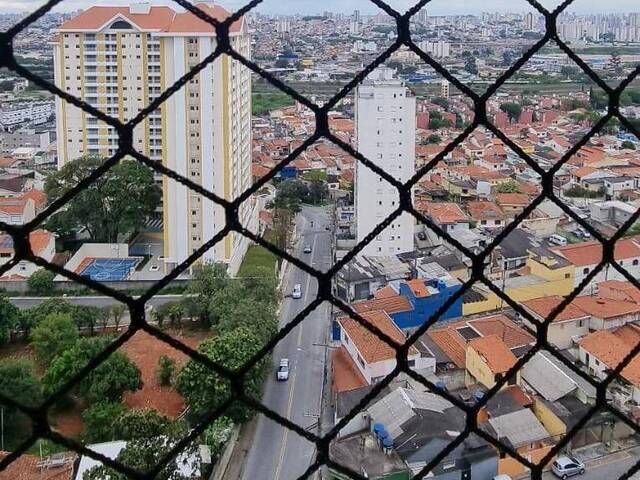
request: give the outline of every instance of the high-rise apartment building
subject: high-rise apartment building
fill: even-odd
[[[356,94],[357,150],[371,161],[401,182],[407,182],[415,172],[416,99],[414,93],[399,80],[393,78],[393,71],[387,68],[378,68],[358,88]],[[399,197],[397,189],[367,167],[358,162],[356,168],[355,196],[356,208],[357,240],[361,241],[380,223],[399,207]],[[362,251],[362,255],[385,256],[411,251],[414,247],[414,219],[409,214],[404,214],[397,218],[381,233],[372,240]]]
[[[151,6],[147,3],[114,7],[91,7],[63,24],[54,43],[55,80],[57,87],[126,122],[215,50],[217,42],[214,28],[188,11],[178,11],[168,6]],[[249,70],[224,54],[209,65],[152,113],[135,129],[133,143],[134,148],[223,198],[232,200],[251,185],[251,78]],[[225,226],[224,209],[177,182],[158,176],[163,188],[162,207],[165,261],[169,269],[184,260]],[[94,117],[56,98],[58,153],[60,165],[86,154],[110,156],[117,151],[118,137],[116,131]],[[247,238],[232,233],[203,255],[204,262],[227,262],[232,273],[236,271],[248,245]],[[237,52],[251,59],[251,42],[246,23],[243,18],[230,27],[231,46]],[[202,3],[196,6],[213,18],[222,20],[230,14],[220,6]],[[244,226],[252,227],[256,217],[253,206],[249,200],[239,213]]]

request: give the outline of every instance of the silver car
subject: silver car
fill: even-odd
[[[279,363],[276,376],[278,381],[284,381],[288,380],[289,376],[289,360],[286,358],[282,358]]]
[[[574,457],[568,456],[561,456],[556,458],[552,465],[552,470],[554,474],[563,480],[575,475],[581,475],[585,473],[585,464]]]

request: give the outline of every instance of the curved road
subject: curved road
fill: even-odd
[[[290,376],[288,382],[276,382],[274,373],[266,383],[262,403],[266,406],[301,426],[317,433],[324,385],[326,346],[330,328],[329,305],[322,304],[305,318],[306,319],[275,346],[273,353],[274,365],[283,357],[289,358],[291,366]],[[255,435],[246,459],[242,477],[246,480],[266,479],[275,480],[294,480],[304,473],[313,460],[315,452],[315,446],[296,434],[260,414],[257,420]],[[329,223],[329,217],[323,208],[304,208],[298,220],[298,226],[301,238],[295,249],[296,255],[321,270],[326,270],[330,265],[330,234],[325,228]],[[284,298],[280,315],[280,326],[287,324],[316,297],[317,287],[316,280],[293,266],[286,276],[283,286],[285,294],[289,294],[295,284],[301,284],[303,295],[301,299]],[[301,253],[305,245],[312,245],[311,254]]]

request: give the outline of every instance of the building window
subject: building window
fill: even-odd
[[[582,319],[578,321],[578,327],[583,327],[583,324],[584,320]]]
[[[589,268],[587,267],[583,269],[583,274],[585,274],[585,275],[589,273]]]
[[[415,360],[408,360],[408,366],[411,368],[415,367]]]
[[[365,365],[364,361],[360,355],[358,353],[357,358],[357,359],[360,364],[364,369]]]
[[[632,263],[633,266],[638,266],[639,263],[638,259],[634,259]]]

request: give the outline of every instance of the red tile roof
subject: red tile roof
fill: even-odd
[[[458,204],[450,202],[420,202],[417,208],[417,210],[429,217],[435,222],[442,225],[468,222],[468,217],[462,210]]]
[[[475,350],[483,359],[493,374],[505,373],[514,366],[517,361],[516,357],[502,340],[496,335],[489,335],[489,336],[477,338],[470,341],[467,348]]]
[[[395,349],[357,321],[349,317],[343,317],[338,319],[341,326],[367,363],[374,363],[397,358]],[[362,317],[375,327],[399,344],[405,344],[406,338],[399,328],[393,322],[389,315],[381,311],[369,311],[371,312],[361,313]],[[419,353],[414,347],[410,347],[410,355],[415,355]]]
[[[550,313],[564,300],[561,296],[553,296],[543,297],[523,302],[524,306],[543,319],[547,318]],[[559,322],[578,319],[590,316],[573,302],[570,303],[555,317],[554,322]]]
[[[63,458],[67,460],[60,468],[38,468],[38,464],[41,460],[40,456],[23,454],[14,461],[9,464],[5,470],[0,471],[0,480],[72,480],[74,473],[74,462],[77,457],[76,453],[65,453]],[[6,452],[0,452],[0,460],[2,460],[9,454]]]
[[[332,383],[332,388],[334,393],[338,393],[352,390],[369,385],[367,381],[353,361],[344,347],[337,348],[339,349],[334,349],[331,353]]]
[[[606,365],[611,369],[616,368],[635,347],[637,338],[630,339],[621,334],[617,334],[609,330],[601,330],[591,333],[580,341],[580,346],[590,354]],[[623,377],[635,386],[640,387],[640,359],[637,355],[630,362],[621,372],[622,377]],[[629,325],[633,328],[638,327]]]
[[[407,285],[411,290],[413,294],[416,298],[424,298],[429,296],[429,291],[425,284],[424,280],[417,279],[413,279],[406,282]]]
[[[187,33],[191,32],[198,33],[215,33],[215,28],[210,24],[202,20],[189,11],[179,12],[167,6],[152,6],[148,14],[131,14],[128,6],[92,6],[78,15],[62,24],[59,29],[63,32],[70,31],[96,31],[117,18],[122,17],[144,31],[159,32]],[[215,20],[223,21],[231,14],[221,6],[202,3],[194,5]],[[238,20],[231,26],[230,31],[235,33],[241,30],[242,20]]]
[[[506,205],[527,206],[530,202],[528,194],[518,193],[500,193],[496,195],[496,203],[500,205]]]
[[[354,311],[361,314],[370,311],[383,311],[390,315],[395,313],[402,312],[411,311],[413,308],[410,302],[407,298],[396,293],[394,296],[388,295],[382,298],[375,298],[371,300],[365,300],[357,302],[351,305]]]
[[[553,248],[551,249],[564,257],[576,266],[584,266],[597,264],[602,261],[602,244],[597,241],[590,241]],[[623,239],[615,243],[614,256],[616,261],[632,258],[640,257],[640,247],[631,239]]]
[[[604,319],[613,319],[621,316],[640,313],[640,306],[634,302],[598,297],[586,296],[576,298],[573,302],[577,307],[593,317]]]

